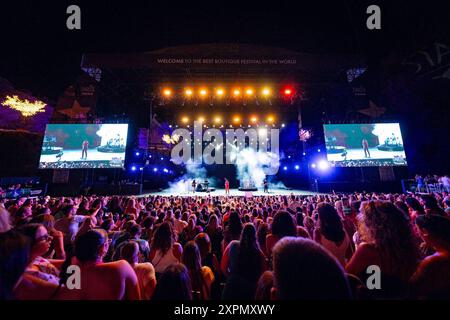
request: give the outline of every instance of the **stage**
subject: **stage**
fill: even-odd
[[[262,189],[252,192],[239,191],[238,189],[230,189],[230,196],[268,196],[277,196],[302,195],[316,195],[320,193],[318,193],[306,190],[292,189],[269,189],[269,193],[264,193]],[[197,196],[201,197],[212,196],[225,196],[225,189],[217,188],[216,187],[215,191],[207,193],[207,192],[191,192],[181,191],[183,192],[166,189],[162,191],[157,191],[145,193],[139,196],[148,196],[152,195],[167,196]]]
[[[392,159],[395,157],[405,158],[405,151],[384,151],[380,150],[376,148],[369,148],[370,157],[365,157],[364,151],[362,148],[354,149],[347,149],[347,157],[342,156],[342,153],[328,153],[328,161],[332,161],[337,162],[345,160],[349,161],[352,160],[371,160],[388,159]]]

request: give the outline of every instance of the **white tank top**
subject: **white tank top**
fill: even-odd
[[[157,250],[155,255],[151,262],[153,265],[156,273],[163,273],[168,266],[172,264],[177,263],[179,262],[177,258],[173,255],[173,248],[172,248],[168,250],[168,251],[164,256],[160,250]]]

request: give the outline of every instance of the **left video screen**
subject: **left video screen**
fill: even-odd
[[[39,166],[40,169],[69,169],[92,168],[124,168],[128,129],[128,124],[47,124],[40,157]]]

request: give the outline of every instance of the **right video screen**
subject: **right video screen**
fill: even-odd
[[[375,166],[406,166],[407,162],[399,123],[374,123],[370,124],[328,124],[324,125],[324,131],[327,156],[327,160],[335,166],[350,167]]]

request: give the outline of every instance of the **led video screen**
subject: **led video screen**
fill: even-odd
[[[324,131],[327,156],[327,160],[333,165],[347,167],[380,166],[402,166],[407,165],[406,157],[399,123],[375,123],[373,124],[328,124],[324,125]]]
[[[128,124],[47,124],[40,157],[39,166],[40,169],[68,169],[91,168],[123,168],[124,164],[128,130]]]

